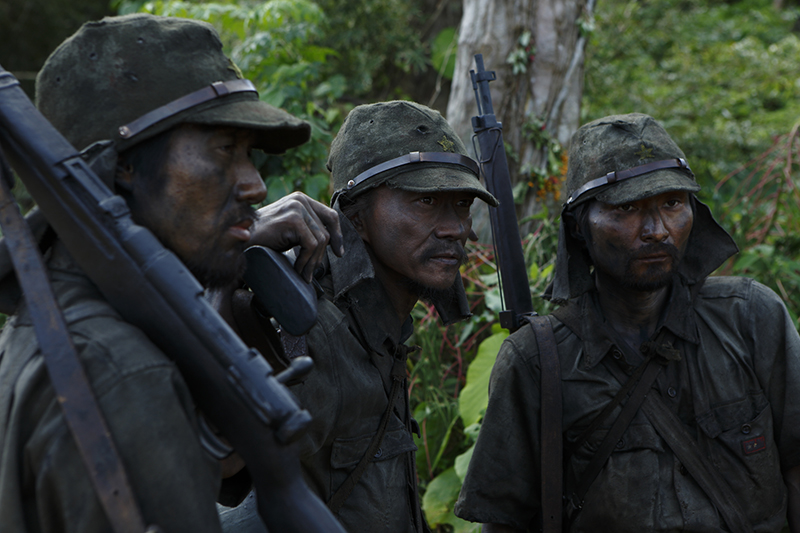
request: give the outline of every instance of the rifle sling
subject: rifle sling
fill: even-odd
[[[702,453],[693,437],[689,434],[676,414],[671,411],[659,394],[649,394],[642,403],[642,410],[655,429],[713,503],[732,533],[752,533],[753,529],[745,513],[727,482],[718,471]],[[617,380],[625,379],[625,374],[618,365],[612,364],[607,366]]]
[[[141,533],[145,531],[145,524],[124,468],[68,332],[66,322],[53,293],[44,264],[37,245],[9,189],[10,172],[0,152],[0,223],[22,291],[25,297],[37,340],[56,396],[100,502],[115,533]],[[158,531],[157,526],[152,526],[146,531]]]
[[[570,498],[572,505],[578,510],[582,509],[585,496],[594,481],[632,421],[644,401],[663,365],[651,354],[639,368],[643,369],[641,376],[616,420],[598,447],[578,482],[575,490]],[[620,383],[626,384],[622,390],[630,390],[628,384],[634,382],[636,376],[627,376],[623,371]],[[597,426],[602,422],[601,416],[605,414],[604,410],[590,427]]]
[[[533,317],[526,317],[535,336],[538,348],[541,372],[541,493],[542,527],[543,533],[562,533],[562,487],[563,483],[562,462],[562,409],[561,370],[552,325],[549,319],[543,315]]]
[[[337,513],[359,481],[377,452],[384,438],[396,399],[406,378],[405,357],[401,358],[395,358],[391,373],[393,381],[388,398],[388,405],[381,418],[378,430],[370,442],[364,455],[354,469],[347,478],[331,497],[327,504],[332,513]]]

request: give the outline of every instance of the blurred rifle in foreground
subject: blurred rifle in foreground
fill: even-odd
[[[256,350],[248,348],[203,297],[203,288],[179,259],[146,229],[133,223],[126,202],[111,191],[75,150],[29,101],[15,77],[0,67],[0,147],[77,264],[125,320],[141,329],[167,355],[175,361],[201,411],[244,458],[257,490],[259,513],[270,530],[303,532],[344,531],[322,502],[304,484],[298,461],[284,446],[301,436],[311,417],[299,407],[283,382],[297,372],[291,368],[276,377],[267,361]]]

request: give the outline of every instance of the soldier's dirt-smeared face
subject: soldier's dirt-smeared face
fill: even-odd
[[[418,193],[381,186],[374,191],[370,209],[365,213],[357,228],[362,238],[369,246],[384,272],[397,280],[407,280],[422,288],[440,290],[448,289],[454,282],[459,268],[466,258],[464,246],[472,227],[470,207],[474,199],[473,193],[453,192]]]
[[[589,241],[587,245],[595,267],[596,275],[621,286],[641,291],[653,291],[669,284],[673,273],[683,257],[693,223],[693,213],[687,191],[673,191],[621,205],[613,205],[595,201],[589,207],[588,217]]]
[[[261,177],[249,158],[253,140],[253,133],[243,129],[182,125],[172,134],[162,173],[164,183],[160,191],[154,191],[147,187],[137,187],[134,179],[133,190],[136,221],[152,230],[163,244],[175,252],[206,287],[220,286],[232,282],[243,268],[242,252],[250,236],[249,229],[256,215],[252,205],[261,202],[266,197],[266,190]]]

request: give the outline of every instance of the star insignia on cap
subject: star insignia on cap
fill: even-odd
[[[640,160],[648,159],[653,157],[653,148],[647,148],[644,144],[640,144],[640,151],[634,153],[634,155],[638,156]]]
[[[445,152],[450,152],[455,150],[453,150],[454,144],[454,142],[448,139],[445,134],[441,140],[437,141],[438,144],[440,144]]]

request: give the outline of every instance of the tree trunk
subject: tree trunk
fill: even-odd
[[[560,204],[557,193],[551,191],[560,188],[563,171],[558,146],[567,144],[571,135],[579,125],[582,88],[585,38],[580,31],[581,20],[590,21],[594,0],[538,0],[464,0],[463,13],[460,27],[456,67],[447,110],[447,118],[472,152],[472,135],[471,118],[477,111],[469,70],[474,68],[473,54],[482,53],[487,70],[496,70],[498,79],[490,84],[495,113],[503,125],[504,139],[508,148],[512,185],[522,183],[517,214],[520,221],[542,209],[539,201],[543,197],[555,207]],[[475,227],[482,241],[490,240],[488,217],[484,208],[475,212]],[[526,48],[520,38],[527,32],[530,36],[530,45]],[[523,223],[522,234],[526,235],[527,229]],[[517,58],[511,63],[509,56]],[[552,153],[548,164],[548,151]]]

